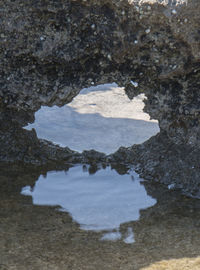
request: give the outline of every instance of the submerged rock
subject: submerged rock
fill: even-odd
[[[44,164],[50,160],[56,162],[61,160],[79,162],[84,159],[84,155],[79,154],[67,148],[63,149],[50,143],[38,139],[34,131],[26,131],[22,129],[28,122],[34,122],[34,113],[43,105],[51,106],[56,105],[61,106],[69,102],[79,93],[82,88],[103,83],[115,82],[120,86],[124,86],[128,97],[132,98],[142,92],[146,95],[145,110],[151,117],[158,120],[161,133],[142,145],[120,150],[106,160],[118,160],[138,164],[144,176],[156,179],[169,185],[173,182],[177,187],[199,196],[198,178],[199,174],[198,164],[200,149],[199,145],[200,131],[200,125],[199,121],[200,111],[199,81],[200,75],[200,34],[199,30],[200,12],[200,0],[146,0],[138,1],[98,0],[83,1],[79,0],[63,1],[32,1],[25,2],[20,0],[14,1],[8,0],[5,4],[0,4],[1,25],[0,44],[0,128],[0,161],[13,161],[20,160],[27,163]],[[96,155],[95,161],[105,159],[104,155]]]

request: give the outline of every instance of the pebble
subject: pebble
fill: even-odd
[[[168,185],[168,189],[170,190],[175,188],[175,184],[173,183]]]
[[[112,58],[110,54],[108,54],[107,57],[111,62]]]
[[[131,82],[130,80],[131,84],[135,87],[138,87],[138,83],[131,80]]]

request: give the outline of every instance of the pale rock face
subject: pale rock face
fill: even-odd
[[[82,90],[79,95],[74,98],[72,102],[60,108],[58,106],[48,107],[42,107],[35,115],[35,122],[27,126],[26,129],[30,130],[33,128],[35,129],[39,138],[49,140],[63,147],[67,146],[74,150],[81,152],[85,150],[89,150],[93,149],[108,154],[115,152],[121,146],[127,147],[136,144],[142,143],[160,131],[156,120],[151,120],[148,114],[143,112],[144,102],[145,96],[142,94],[130,101],[123,89],[114,84],[110,84],[108,85],[100,85],[96,87],[87,88]]]

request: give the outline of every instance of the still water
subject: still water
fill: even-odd
[[[0,164],[0,270],[7,270],[95,270],[189,270],[200,270],[200,200],[184,197],[174,190],[170,190],[157,183],[150,183],[139,178],[135,172],[116,165],[116,171],[109,167],[95,171],[92,167],[82,166],[70,167],[70,165],[55,171],[55,168],[37,168],[28,166]]]
[[[40,205],[56,205],[60,206],[60,211],[66,211],[72,216],[73,220],[80,224],[80,228],[84,230],[101,231],[108,231],[101,236],[101,240],[116,240],[121,238],[121,234],[119,231],[121,224],[140,219],[140,210],[151,206],[155,204],[157,201],[150,196],[148,196],[141,179],[136,172],[130,170],[128,174],[121,175],[109,167],[99,170],[94,174],[90,175],[87,169],[83,170],[81,166],[77,166],[66,172],[49,172],[46,177],[40,176],[36,182],[34,187],[27,186],[22,189],[22,194],[32,196],[33,204]],[[123,242],[130,243],[134,242],[134,235],[132,228],[128,228]]]

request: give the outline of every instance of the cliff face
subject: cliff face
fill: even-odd
[[[169,183],[172,176],[175,183],[183,174],[176,176],[174,164],[179,163],[181,168],[187,168],[187,179],[194,177],[190,172],[190,165],[185,158],[189,153],[195,175],[194,182],[198,182],[198,162],[200,127],[200,97],[199,93],[200,81],[200,32],[199,28],[200,16],[200,0],[108,0],[34,1],[8,1],[0,3],[0,16],[1,20],[0,29],[0,91],[1,135],[0,142],[2,149],[0,156],[1,160],[15,160],[14,156],[20,151],[26,155],[29,148],[29,154],[25,161],[30,163],[34,160],[40,161],[42,153],[41,143],[33,133],[26,132],[26,138],[19,148],[15,148],[16,141],[20,141],[21,135],[16,136],[16,130],[25,133],[19,128],[34,120],[34,112],[38,110],[41,105],[62,105],[70,102],[79,92],[82,88],[103,83],[115,82],[124,88],[130,99],[144,92],[147,98],[145,102],[145,111],[153,118],[158,120],[161,132],[158,136],[151,139],[149,143],[137,147],[137,151],[128,149],[123,152],[123,158],[116,155],[111,158],[140,164],[141,169],[159,180],[167,178]],[[38,145],[37,158],[29,147],[31,133]],[[12,143],[12,152],[7,141],[9,136]],[[59,161],[59,155],[54,158]],[[145,154],[148,159],[145,164]],[[153,151],[160,147],[160,151]],[[163,166],[167,159],[169,162]],[[49,158],[47,153],[45,160]],[[172,170],[172,174],[167,173]],[[13,129],[15,124],[17,128]]]

